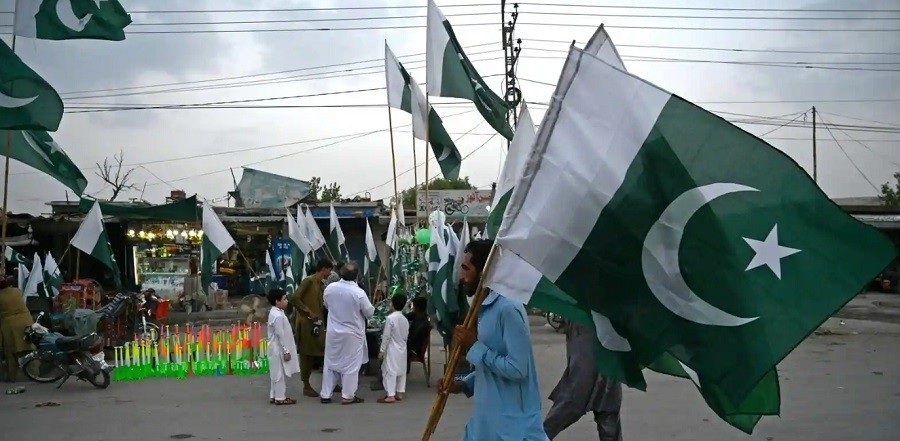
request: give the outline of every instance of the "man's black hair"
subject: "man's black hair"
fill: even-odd
[[[427,304],[427,298],[422,296],[413,298],[412,302],[414,311],[422,312],[426,312]]]
[[[272,289],[268,292],[267,296],[268,302],[269,300],[270,305],[275,306],[276,302],[282,298],[287,295],[285,291],[281,289]]]
[[[359,266],[356,262],[351,260],[351,261],[339,267],[339,274],[342,279],[348,281],[357,281],[359,274]]]
[[[463,253],[469,253],[471,256],[471,262],[479,272],[483,270],[488,256],[493,245],[493,240],[487,239],[480,239],[468,243]]]
[[[330,260],[326,259],[320,259],[317,263],[315,268],[315,272],[319,272],[323,269],[333,269],[334,267],[333,263]]]
[[[391,296],[391,302],[394,310],[398,311],[402,311],[405,306],[407,302],[407,298],[405,294],[399,293]]]

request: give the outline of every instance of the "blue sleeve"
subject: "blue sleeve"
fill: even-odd
[[[528,332],[527,323],[521,312],[516,307],[507,307],[502,310],[499,321],[500,331],[506,344],[507,354],[502,355],[478,341],[470,349],[466,357],[469,362],[476,366],[480,366],[494,374],[513,381],[522,381],[527,377],[529,369],[529,358],[532,352],[531,344]]]

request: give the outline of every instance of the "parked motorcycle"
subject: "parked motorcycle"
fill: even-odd
[[[551,312],[546,312],[545,315],[549,325],[556,331],[559,331],[563,327],[564,321],[563,317],[558,314]]]
[[[106,389],[110,383],[110,372],[114,369],[105,362],[102,339],[95,333],[77,337],[68,337],[56,332],[51,332],[37,321],[25,329],[25,339],[38,348],[19,358],[18,363],[25,375],[33,381],[40,383],[50,383],[61,380],[57,388],[61,387],[72,375],[79,380],[87,381],[99,389]]]

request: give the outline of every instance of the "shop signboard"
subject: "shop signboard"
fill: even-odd
[[[183,290],[186,273],[167,273],[158,272],[154,273],[148,273],[143,275],[141,283],[141,288],[145,290],[151,288],[155,290],[157,295],[163,298],[175,300]]]
[[[276,280],[282,280],[282,275],[289,271],[292,263],[291,246],[290,240],[286,239],[275,239],[272,243],[273,266],[274,266]]]
[[[482,219],[487,217],[489,213],[489,208],[492,198],[491,190],[476,190],[429,190],[428,195],[432,211],[439,210],[446,214],[448,219],[461,220],[466,217],[470,219]],[[427,210],[425,192],[421,190],[418,193],[418,212],[424,216]]]

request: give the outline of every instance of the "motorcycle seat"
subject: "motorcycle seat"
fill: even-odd
[[[60,351],[67,352],[82,350],[86,350],[92,346],[98,336],[95,334],[84,335],[86,336],[74,337],[61,336],[55,342],[57,347]]]

